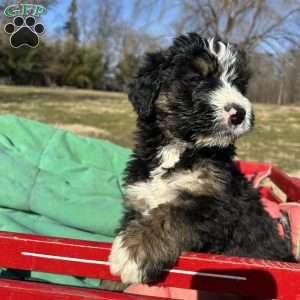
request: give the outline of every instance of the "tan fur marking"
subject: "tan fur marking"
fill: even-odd
[[[156,100],[155,104],[158,109],[163,112],[167,112],[168,110],[168,102],[169,104],[168,98],[166,94],[161,93],[157,99]]]
[[[204,77],[205,77],[213,72],[215,72],[214,71],[216,67],[216,63],[215,65],[214,61],[208,61],[201,57],[198,57],[193,60],[193,64],[196,69],[199,73],[200,74]]]

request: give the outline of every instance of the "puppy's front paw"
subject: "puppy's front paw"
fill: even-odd
[[[170,212],[169,208],[159,207],[159,209],[151,211],[151,214],[138,220],[131,221],[124,231],[120,232],[114,241],[110,257],[110,266],[112,274],[120,275],[123,283],[146,283],[155,282],[163,278],[166,268],[172,267],[175,263],[182,250],[178,244],[178,236],[172,236],[172,224],[167,220]]]
[[[127,284],[132,283],[138,283],[142,282],[142,273],[140,265],[141,262],[138,261],[138,257],[132,253],[130,251],[126,246],[124,242],[124,236],[121,232],[114,240],[111,252],[109,259],[111,273],[115,275],[120,275],[122,282]]]

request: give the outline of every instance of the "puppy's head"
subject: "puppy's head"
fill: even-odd
[[[193,33],[178,37],[168,49],[159,52],[147,54],[141,67],[135,79],[131,84],[129,90],[129,98],[138,114],[139,119],[146,121],[150,118],[156,121],[161,129],[168,137],[195,145],[226,147],[234,142],[236,138],[246,133],[252,128],[254,119],[251,104],[245,95],[246,93],[249,76],[245,54],[234,45],[214,39],[203,39],[198,34]]]

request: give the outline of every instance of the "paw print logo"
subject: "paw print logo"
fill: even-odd
[[[13,22],[5,25],[4,30],[7,34],[11,34],[10,38],[10,42],[12,47],[17,48],[23,45],[26,45],[33,48],[37,47],[39,43],[39,36],[44,33],[44,26],[40,23],[36,23],[36,19],[32,16],[28,16],[24,21],[24,17],[18,16],[14,18]]]

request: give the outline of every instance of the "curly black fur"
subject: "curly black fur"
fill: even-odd
[[[124,282],[140,281],[147,282],[159,279],[164,269],[172,266],[182,251],[194,251],[292,262],[296,260],[290,251],[288,242],[280,237],[277,230],[277,225],[264,209],[260,200],[259,192],[248,182],[238,169],[233,159],[235,154],[234,142],[236,138],[250,130],[253,125],[253,113],[250,105],[245,97],[249,76],[245,54],[235,46],[215,40],[207,40],[194,33],[178,37],[170,48],[146,55],[144,62],[130,87],[129,98],[138,114],[136,144],[132,158],[128,165],[126,175],[126,194],[124,204],[126,211],[119,234],[122,239],[121,245],[116,246],[111,257],[112,266],[117,264],[115,258],[122,247],[127,253],[124,258],[135,262],[140,275],[134,279],[128,275],[126,262],[115,273],[120,273]],[[245,108],[246,117],[241,124],[235,125],[229,122],[222,107],[232,103]]]

